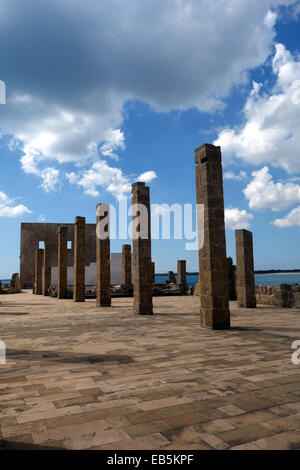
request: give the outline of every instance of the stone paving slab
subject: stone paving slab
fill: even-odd
[[[253,449],[300,449],[300,366],[291,364],[292,342],[300,338],[300,310],[261,306],[256,309],[238,309],[235,302],[230,304],[232,329],[227,331],[214,331],[200,328],[199,301],[197,297],[168,297],[154,298],[154,316],[139,316],[133,314],[133,300],[129,298],[113,299],[111,308],[97,308],[93,299],[81,304],[34,295],[29,290],[21,294],[2,297],[0,308],[0,338],[7,345],[7,364],[0,366],[0,447],[4,449],[165,449]]]

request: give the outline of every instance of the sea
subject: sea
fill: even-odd
[[[300,283],[300,273],[280,273],[276,274],[255,274],[255,283],[260,285],[271,286],[277,286],[281,284],[285,284]],[[187,274],[187,282],[190,287],[195,287],[197,283],[198,279],[198,274]],[[168,280],[168,274],[157,274],[155,277],[155,283],[164,283],[164,281]],[[10,284],[10,280],[6,279],[1,281],[3,285]]]
[[[272,286],[278,286],[281,284],[285,284],[300,283],[300,273],[280,273],[276,274],[255,274],[255,283],[259,285]],[[198,279],[198,274],[187,274],[187,284],[190,286],[196,286]],[[157,274],[155,277],[155,283],[164,283],[165,280],[168,280],[168,276],[165,274]]]

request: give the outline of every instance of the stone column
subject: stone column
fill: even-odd
[[[49,244],[45,244],[44,254],[43,271],[43,295],[47,297],[49,289],[51,286],[51,282],[52,262],[52,249],[50,245]]]
[[[180,285],[186,285],[186,260],[178,260],[177,263],[177,284]]]
[[[236,278],[237,301],[239,307],[248,308],[256,308],[255,286],[254,271],[253,248],[252,232],[245,230],[235,230],[236,242],[236,255],[237,265]]]
[[[205,144],[195,150],[197,204],[204,206],[204,228],[198,222],[199,252],[199,275],[200,297],[201,305],[200,310],[201,326],[216,329],[226,329],[230,328],[230,313],[229,309],[225,230],[224,213],[223,184],[221,154],[221,149],[212,145]],[[204,240],[203,247],[201,248],[202,237],[200,231],[203,230]]]
[[[84,217],[75,217],[74,238],[74,289],[73,298],[74,302],[85,302],[85,238],[86,234],[85,219]]]
[[[176,277],[173,271],[169,271],[168,274],[168,282],[174,284],[176,284],[177,283],[176,278]]]
[[[233,261],[231,257],[227,258],[228,278],[228,286],[229,300],[237,300],[236,285],[236,267],[237,266],[233,265]]]
[[[18,273],[15,273],[12,275],[11,286],[14,289],[15,293],[21,293],[21,285]]]
[[[123,245],[122,248],[122,285],[129,286],[133,285],[132,284],[132,270],[131,249],[131,245]]]
[[[65,299],[67,296],[67,268],[68,246],[68,238],[67,227],[60,226],[58,232],[58,290],[57,294],[59,299]]]
[[[149,187],[145,186],[145,183],[137,182],[132,185],[133,224],[133,251],[134,273],[134,313],[144,315],[153,314],[152,294],[151,263],[151,231],[150,194]]]
[[[43,293],[43,265],[44,251],[43,249],[39,249],[37,248],[35,252],[35,288],[34,290],[36,295],[42,295]]]
[[[111,277],[110,270],[110,209],[109,204],[99,204],[97,207],[97,227],[96,250],[97,278],[97,307],[107,307],[111,306],[110,279]]]
[[[153,285],[155,282],[155,262],[151,262],[151,279]]]

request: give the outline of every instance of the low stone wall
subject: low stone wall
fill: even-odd
[[[256,285],[256,299],[258,304],[276,305],[281,307],[292,308],[300,308],[300,284],[282,284],[279,286],[268,286]]]

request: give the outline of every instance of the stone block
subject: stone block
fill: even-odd
[[[86,222],[84,217],[75,217],[74,242],[74,289],[73,298],[74,302],[85,302],[85,275],[86,255],[85,251],[86,229]]]
[[[236,248],[237,268],[236,279],[237,298],[238,306],[244,308],[252,308],[256,307],[255,286],[254,273],[253,244],[252,233],[247,230],[235,230],[236,242]]]
[[[96,249],[97,271],[97,307],[111,307],[110,278],[110,209],[109,204],[97,204],[97,230]]]
[[[203,246],[199,251],[199,281],[200,299],[200,320],[201,326],[216,329],[226,329],[230,328],[230,316],[228,296],[228,271],[226,253],[223,189],[223,179],[220,147],[216,147],[208,144],[205,144],[195,150],[196,176],[196,182],[197,204],[204,206],[204,227],[198,227],[199,230],[204,230],[204,242]]]
[[[150,201],[150,190],[143,182],[137,182],[132,185],[132,203],[134,212],[133,219],[133,253],[134,275],[134,304],[133,309],[135,314],[148,315],[153,314],[152,291],[152,275],[151,242],[151,224]],[[141,216],[141,210],[143,210],[144,217]],[[138,230],[134,230],[136,225]]]

